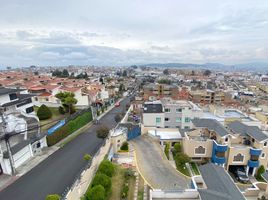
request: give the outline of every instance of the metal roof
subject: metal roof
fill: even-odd
[[[236,186],[231,178],[227,173],[223,167],[210,163],[209,163],[199,167],[202,177],[207,187],[207,189],[198,189],[198,191],[202,200],[244,200],[246,199]]]
[[[239,121],[235,121],[233,122],[232,122],[227,125],[232,131],[241,135],[247,135],[255,139],[260,142],[268,139],[268,136],[263,133],[257,126],[248,126],[244,124]]]
[[[210,130],[213,130],[214,131],[222,137],[227,135],[230,134],[229,132],[221,123],[214,119],[205,119],[195,118],[192,120],[192,124],[193,123],[195,127],[199,127],[206,128]]]
[[[151,103],[153,104],[144,104],[143,112],[146,113],[162,113],[163,111],[163,109],[162,104],[158,103],[160,104]]]
[[[0,87],[0,95],[10,94],[11,93],[15,93],[23,90],[21,89],[14,89],[8,88]]]

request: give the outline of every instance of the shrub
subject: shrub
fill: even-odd
[[[84,158],[84,160],[88,161],[92,159],[92,158],[89,154],[85,154],[83,158]]]
[[[105,190],[103,186],[101,185],[97,185],[89,189],[87,193],[86,194],[87,199],[90,200],[105,200]]]
[[[92,184],[92,187],[99,185],[102,185],[104,188],[106,192],[107,195],[110,192],[111,188],[111,179],[110,177],[106,175],[101,173],[97,173],[93,180],[91,186]]]
[[[177,154],[177,153],[181,153],[182,152],[182,148],[180,143],[175,143],[172,151],[173,155],[173,156]]]
[[[106,160],[102,161],[99,167],[98,172],[102,173],[110,177],[112,177],[115,171],[114,166],[109,160]]]
[[[61,197],[57,194],[50,194],[52,195],[47,195],[46,200],[60,200]]]
[[[182,153],[177,153],[174,159],[177,166],[183,166],[186,164],[184,163],[190,162],[190,159],[186,154]]]
[[[52,117],[52,113],[48,107],[45,105],[43,104],[38,108],[37,115],[41,121],[42,120],[48,119]]]
[[[126,199],[128,195],[129,188],[128,183],[125,183],[121,192],[121,197],[122,199]]]
[[[127,169],[124,174],[125,179],[127,179],[127,181],[130,177],[134,177],[134,171],[131,169]]]
[[[107,137],[109,133],[109,129],[105,126],[101,126],[101,127],[97,129],[97,136],[98,138],[102,138],[103,139]]]
[[[92,116],[91,112],[87,112],[78,117],[73,120],[70,121],[62,127],[57,130],[52,134],[47,136],[47,142],[48,146],[51,146],[55,144],[72,133],[80,128],[85,125],[92,120]]]
[[[171,144],[167,143],[164,150],[165,153],[167,158],[169,159],[169,153],[170,145]]]
[[[263,179],[261,175],[265,172],[265,169],[263,165],[262,165],[258,168],[256,176],[257,181],[258,180],[262,180]]]
[[[60,114],[65,114],[65,110],[63,106],[59,106],[58,110]]]
[[[124,142],[121,147],[120,149],[123,150],[128,151],[129,149],[128,142]]]

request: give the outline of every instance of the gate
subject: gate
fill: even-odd
[[[127,139],[130,140],[135,138],[141,135],[141,128],[137,125],[138,126],[133,126],[132,129],[131,128],[128,132],[128,134],[127,137],[128,135]]]

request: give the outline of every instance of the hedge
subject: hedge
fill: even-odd
[[[47,136],[47,142],[48,146],[52,146],[72,133],[85,125],[92,120],[92,116],[91,112],[85,112],[85,113],[80,116],[79,116],[65,124],[65,125],[57,130],[52,134]]]

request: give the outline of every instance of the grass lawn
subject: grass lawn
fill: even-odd
[[[139,177],[138,192],[138,200],[143,200],[144,190],[144,181],[142,177],[140,175]]]
[[[190,173],[185,165],[181,166],[176,166],[178,171],[179,171],[185,175],[190,177]]]
[[[49,119],[44,120],[40,120],[40,123],[42,127],[41,126],[41,131],[45,131],[52,126],[52,125],[57,123],[57,121],[62,119],[69,114],[67,114],[63,115],[59,113],[58,108],[56,107],[49,107],[49,109],[50,109],[52,113],[52,117]],[[34,106],[34,110],[36,114],[39,107],[38,106]]]
[[[131,177],[129,180],[129,184],[128,199],[130,200],[134,199],[135,185],[135,177]]]
[[[191,166],[195,174],[196,175],[200,175],[200,173],[198,169],[198,167],[196,163],[190,163]]]
[[[115,175],[112,178],[112,190],[110,198],[109,198],[110,200],[121,199],[121,192],[124,181],[124,174],[125,170],[120,166],[119,165],[115,165],[116,169],[115,171]]]

